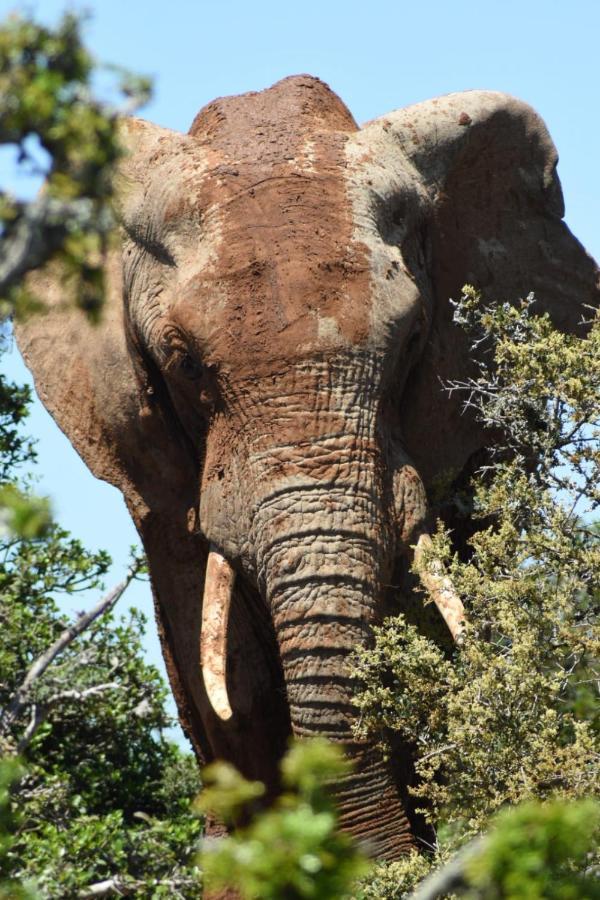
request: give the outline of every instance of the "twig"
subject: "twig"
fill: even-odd
[[[99,211],[97,204],[85,197],[68,201],[42,195],[33,202],[22,205],[19,217],[3,237],[0,252],[0,293],[4,293],[8,287],[21,278],[29,271],[40,266],[48,260],[56,250],[63,246],[66,236],[76,227],[84,231],[92,228],[106,234],[113,225],[112,216],[107,209]]]
[[[453,749],[457,746],[456,743],[450,743],[431,751],[423,756],[420,756],[418,760],[419,764],[429,759],[447,752],[448,751]]]
[[[42,654],[37,658],[28,671],[23,681],[14,694],[11,701],[0,716],[0,736],[5,736],[12,724],[27,704],[34,683],[40,678],[55,659],[68,646],[100,616],[111,609],[120,598],[136,574],[140,563],[136,561],[129,571],[126,578],[103,597],[90,611],[80,614],[74,623],[62,632],[56,641]]]
[[[485,841],[483,837],[477,837],[463,848],[445,865],[440,869],[436,870],[419,884],[414,892],[409,896],[409,900],[438,900],[452,891],[465,885],[465,869],[468,862],[482,851]]]

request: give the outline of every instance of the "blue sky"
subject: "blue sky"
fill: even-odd
[[[86,41],[98,60],[120,64],[155,78],[155,97],[142,115],[162,125],[186,131],[199,108],[218,96],[260,89],[289,74],[307,72],[321,77],[339,94],[360,123],[405,105],[452,91],[479,88],[507,91],[529,102],[544,118],[560,153],[559,171],[565,195],[568,223],[587,249],[600,260],[600,153],[598,38],[600,31],[600,0],[478,0],[430,0],[406,3],[401,0],[304,0],[300,3],[265,0],[99,0],[95,3],[69,3],[68,9],[91,11],[92,17],[85,29]],[[93,478],[39,404],[35,406],[30,427],[39,440],[40,492],[51,495],[59,521],[92,548],[106,547],[116,561],[112,580],[119,579],[136,536],[118,492]],[[67,4],[50,0],[24,4],[0,0],[0,17],[19,8],[47,21],[54,23]],[[151,614],[148,585],[136,585],[128,598]],[[26,373],[15,352],[5,364],[14,378],[24,381]],[[151,622],[147,642],[149,658],[158,663],[160,656]]]

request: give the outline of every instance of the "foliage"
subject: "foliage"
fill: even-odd
[[[481,528],[472,536],[469,559],[461,559],[452,551],[451,538],[440,526],[431,554],[442,559],[466,607],[469,625],[462,646],[451,655],[401,617],[389,619],[376,632],[374,648],[358,652],[356,670],[363,686],[357,698],[361,735],[370,734],[390,753],[389,732],[398,732],[416,746],[419,783],[414,790],[430,820],[440,822],[439,841],[444,852],[487,828],[491,815],[501,807],[537,798],[582,798],[598,792],[598,609],[600,569],[599,533],[593,523],[600,498],[600,320],[595,318],[586,337],[559,333],[546,316],[536,316],[533,297],[516,307],[504,304],[486,308],[470,288],[456,307],[456,319],[470,334],[479,363],[476,376],[450,388],[464,392],[467,405],[494,435],[494,451],[487,465],[477,474],[473,513]]]
[[[374,866],[371,872],[362,882],[357,893],[358,900],[401,900],[407,898],[410,894],[428,874],[431,869],[431,859],[414,850],[398,861],[389,864],[381,863]]]
[[[19,820],[12,829],[12,845],[7,854],[7,868],[14,879],[35,881],[43,897],[76,897],[87,885],[118,875],[122,885],[136,883],[136,897],[197,896],[198,884],[195,866],[189,860],[202,826],[188,806],[199,785],[195,762],[164,737],[164,731],[171,723],[164,709],[166,689],[156,669],[144,663],[140,641],[144,628],[143,616],[134,610],[117,621],[110,615],[99,618],[59,656],[34,685],[25,707],[5,737],[4,754],[9,757],[19,750],[27,770],[13,789],[12,808]],[[56,598],[59,593],[87,592],[97,586],[110,561],[105,553],[91,554],[55,525],[45,537],[29,540],[10,538],[0,547],[0,666],[3,676],[0,688],[0,706],[5,710],[35,659],[49,647],[68,623]]]
[[[11,879],[4,889],[6,896],[30,896],[34,882],[43,897],[74,897],[92,883],[115,876],[123,891],[134,885],[137,897],[197,896],[198,877],[191,858],[201,825],[188,806],[199,785],[196,763],[163,736],[171,722],[164,710],[166,689],[156,669],[144,663],[141,642],[145,622],[136,610],[116,621],[109,614],[97,619],[77,640],[70,641],[24,694],[13,719],[7,715],[29,674],[71,623],[61,610],[60,595],[74,597],[100,587],[111,560],[104,552],[91,554],[54,523],[40,536],[25,538],[6,532],[0,539],[0,745],[4,759],[0,820],[1,876]],[[5,470],[5,484],[19,489],[21,480],[15,462],[31,463],[34,449],[24,440],[18,455]],[[0,446],[8,446],[5,431],[13,428],[13,419],[0,408]],[[6,409],[19,405],[19,423],[26,415],[26,406],[5,387]],[[25,768],[15,780],[16,752],[20,752]],[[12,778],[12,794],[8,795],[8,773]]]
[[[16,468],[36,457],[31,439],[21,433],[20,426],[27,414],[27,406],[31,399],[29,387],[17,385],[0,376],[0,535],[15,534],[30,537],[41,534],[50,526],[50,508],[47,499],[33,496],[26,485],[16,485],[11,477]],[[0,337],[0,354],[2,351],[2,341]]]
[[[466,882],[469,887],[465,896],[479,900],[495,900],[500,897],[515,900],[594,900],[600,897],[600,884],[597,872],[590,867],[590,860],[600,843],[600,803],[592,800],[574,802],[554,801],[541,804],[533,802],[525,803],[515,809],[502,811],[495,820],[493,830],[481,849],[465,865]]]
[[[450,897],[463,897],[468,900],[590,900],[600,897],[600,886],[597,869],[590,865],[600,838],[600,803],[593,800],[571,801],[534,801],[503,810],[492,818],[488,833],[468,843],[441,867],[419,883],[414,883],[429,867],[428,861],[416,853],[399,863],[378,867],[359,900],[438,900]]]
[[[47,502],[30,497],[29,482],[19,469],[35,460],[32,442],[20,431],[30,397],[28,391],[2,379],[0,386],[0,718],[0,875],[2,896],[81,897],[90,892],[148,897],[196,897],[199,878],[192,857],[202,824],[188,806],[200,783],[194,761],[164,736],[171,722],[165,711],[166,690],[157,670],[143,661],[141,642],[145,621],[135,610],[117,620],[110,611],[126,584],[115,589],[92,610],[74,619],[64,614],[61,598],[98,589],[111,561],[105,553],[91,554],[52,521]],[[14,149],[18,167],[45,187],[32,202],[0,193],[0,314],[27,314],[33,306],[23,279],[28,272],[52,260],[58,263],[79,303],[92,319],[97,318],[102,297],[102,265],[115,222],[112,210],[112,172],[119,155],[117,109],[93,96],[98,70],[81,42],[78,17],[67,14],[55,30],[13,15],[0,28],[0,143]],[[120,72],[121,82],[115,93],[128,102],[130,111],[149,94],[148,82]],[[136,561],[126,582],[141,569]]]
[[[190,801],[200,787],[195,761],[164,736],[171,721],[165,711],[166,689],[157,670],[143,661],[142,638],[145,618],[134,610],[116,620],[111,613],[97,618],[78,638],[67,643],[23,695],[13,717],[7,715],[32,669],[74,622],[64,614],[61,597],[85,597],[100,586],[111,561],[105,552],[90,553],[53,522],[43,532],[27,537],[5,530],[0,537],[0,744],[2,755],[0,793],[0,897],[32,898],[35,885],[43,898],[74,898],[95,883],[113,879],[119,890],[141,897],[197,897],[199,877],[192,858],[202,825],[190,809]],[[4,381],[0,397],[0,449],[4,449],[4,484],[20,492],[23,480],[18,467],[34,461],[33,448],[17,429],[26,415],[27,395]],[[16,753],[20,753],[23,767],[17,778]]]
[[[21,432],[20,426],[28,414],[28,406],[31,400],[31,390],[26,386],[21,386],[7,380],[3,377],[0,381],[0,483],[4,483],[13,471],[19,466],[36,458],[32,440]],[[3,348],[0,341],[0,353]]]
[[[171,723],[164,709],[166,689],[156,669],[144,663],[140,641],[144,626],[143,615],[133,610],[116,622],[110,614],[100,618],[76,641],[70,644],[34,685],[25,709],[13,724],[4,747],[5,756],[20,751],[27,770],[13,790],[12,804],[19,817],[8,856],[9,870],[14,878],[34,880],[44,897],[74,897],[89,884],[118,874],[123,883],[136,882],[136,897],[196,896],[198,885],[195,868],[189,860],[201,828],[188,803],[200,786],[194,761],[164,737],[164,731]],[[66,621],[55,598],[58,592],[87,591],[96,584],[108,565],[106,554],[87,554],[82,547],[54,525],[48,536],[29,541],[12,539],[2,547],[0,570],[1,669],[0,704],[5,710],[29,667],[65,627]]]
[[[242,824],[250,806],[265,792],[261,783],[247,781],[230,766],[224,763],[213,764],[205,770],[204,777],[208,784],[198,800],[200,808],[238,826],[234,835],[211,842],[204,841],[201,860],[205,883],[209,888],[224,886],[234,887],[246,898],[269,900],[352,897],[352,887],[358,877],[366,871],[367,863],[349,836],[338,830],[336,812],[326,790],[326,783],[342,775],[348,764],[336,747],[320,739],[294,744],[282,761],[282,780],[285,791],[267,811],[252,814],[248,824]]]
[[[24,280],[28,272],[47,263],[55,262],[68,285],[69,293],[93,321],[98,319],[103,296],[103,266],[115,224],[112,206],[114,166],[122,154],[118,139],[118,112],[131,111],[150,97],[150,81],[114,67],[110,70],[119,77],[111,95],[128,105],[119,110],[93,94],[99,70],[81,42],[79,17],[68,13],[54,30],[17,15],[9,16],[0,26],[0,145],[14,156],[16,172],[29,178],[29,191],[44,184],[36,199],[17,197],[0,187],[0,322],[12,315],[22,316],[43,308]],[[31,450],[26,438],[19,438],[17,428],[29,395],[27,389],[4,383],[0,387],[0,403],[3,419],[3,443],[0,447],[0,530],[30,538],[50,527],[50,509],[47,499],[32,497],[28,489],[5,484],[7,471]]]
[[[115,889],[108,894],[134,894],[138,898],[176,897],[197,898],[199,891],[199,873],[190,862],[200,833],[200,824],[196,818],[153,819],[149,817],[135,826],[126,821],[121,811],[115,810],[99,815],[77,814],[59,828],[51,822],[45,822],[27,835],[27,865],[18,872],[35,876],[35,883],[42,897],[65,898],[84,896],[96,883],[111,882]]]
[[[10,866],[10,852],[13,842],[13,835],[17,827],[17,818],[11,802],[11,790],[21,773],[20,767],[15,759],[0,759],[0,900],[36,900],[37,894],[32,886],[22,882],[17,882],[11,877]]]
[[[120,156],[117,111],[95,97],[92,90],[97,68],[81,42],[79,18],[67,13],[55,30],[13,14],[0,26],[0,144],[12,147],[21,170],[44,182],[44,190],[35,201],[21,200],[4,191],[0,191],[0,295],[5,316],[14,310],[23,315],[33,304],[22,281],[25,273],[53,259],[59,260],[64,273],[72,280],[78,303],[93,317],[99,313],[103,291],[102,266],[114,220],[111,206],[113,166]],[[149,98],[149,81],[121,71],[116,93],[128,102],[130,110]]]

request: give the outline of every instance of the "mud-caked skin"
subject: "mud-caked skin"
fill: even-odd
[[[393,588],[417,538],[428,527],[426,491],[438,479],[461,475],[485,445],[485,435],[439,384],[469,373],[466,339],[452,324],[450,302],[467,282],[477,285],[489,301],[514,301],[532,291],[562,329],[577,330],[587,306],[599,304],[598,268],[565,226],[555,150],[542,121],[528,105],[502,94],[476,91],[451,95],[392,113],[359,129],[342,101],[319,79],[297,75],[265,91],[215,101],[199,112],[187,136],[134,119],[122,127],[129,153],[120,172],[122,243],[109,262],[109,295],[102,325],[93,329],[78,312],[65,310],[61,278],[50,270],[37,278],[52,311],[21,326],[19,339],[42,399],[94,473],[121,488],[148,553],[163,651],[183,722],[202,761],[223,757],[276,790],[278,761],[289,735],[324,735],[342,743],[357,766],[337,791],[344,826],[365,841],[373,855],[392,860],[428,834],[412,811],[407,791],[412,776],[410,749],[400,749],[393,767],[387,767],[372,748],[352,738],[354,684],[347,665],[350,651],[368,642],[371,626],[400,602]],[[209,547],[215,547],[237,574],[228,632],[228,693],[233,715],[225,722],[210,706],[200,672],[199,643],[205,566]],[[405,609],[422,601],[404,596]]]

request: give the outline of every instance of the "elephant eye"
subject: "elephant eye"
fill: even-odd
[[[178,369],[184,377],[190,380],[196,380],[200,378],[203,372],[203,366],[188,353],[182,353],[178,362]]]
[[[203,368],[194,355],[188,348],[187,341],[178,328],[168,324],[161,333],[160,344],[165,370],[168,373],[176,374],[190,380],[197,380],[203,373]]]

